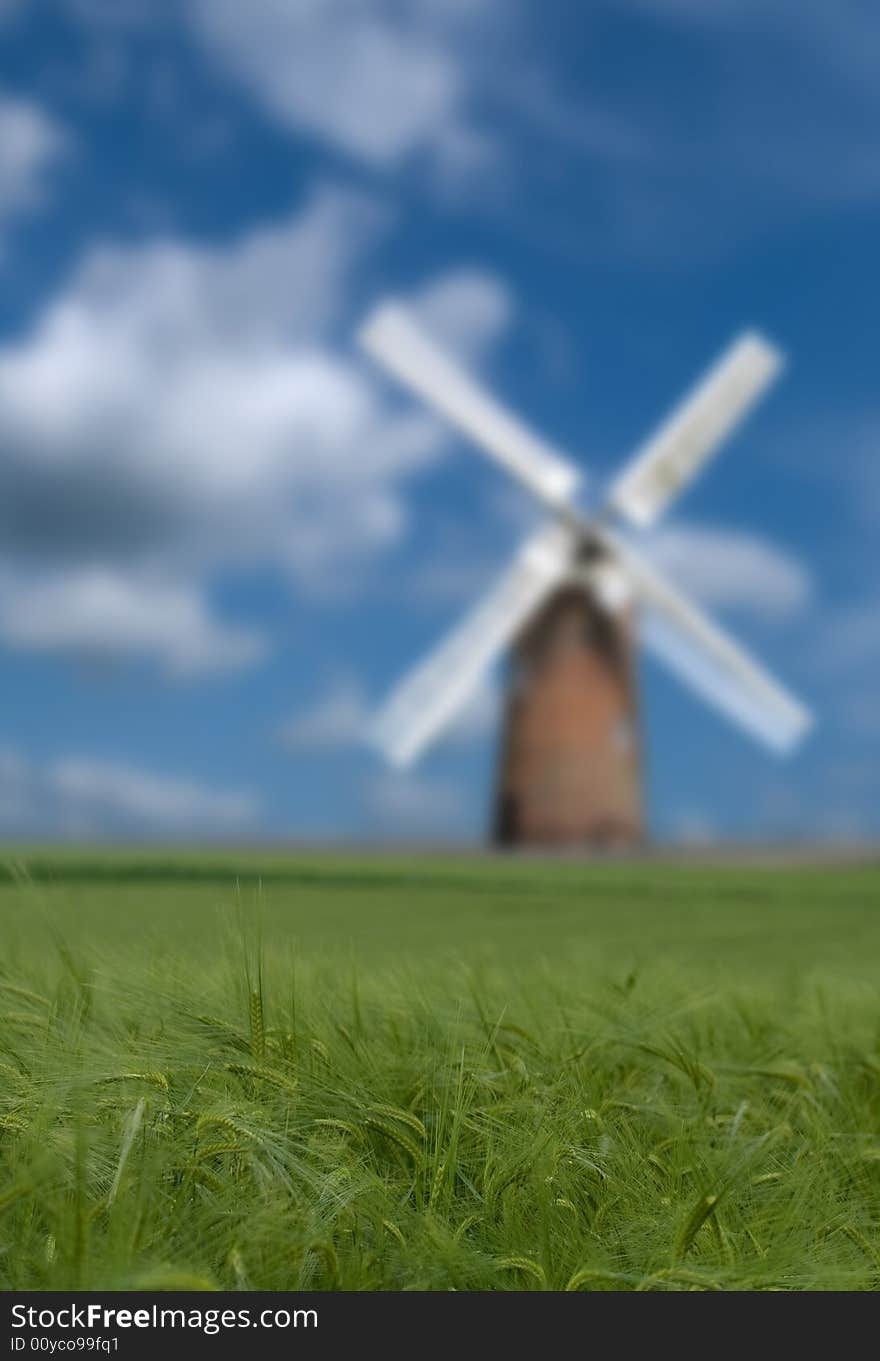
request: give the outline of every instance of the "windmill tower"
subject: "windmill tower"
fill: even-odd
[[[642,838],[641,765],[631,619],[616,617],[598,607],[589,588],[574,580],[559,587],[514,640],[511,649],[493,815],[493,838],[499,845],[587,843],[615,848],[637,844]]]
[[[450,636],[399,685],[374,723],[371,737],[396,766],[411,764],[457,712],[498,656],[508,649],[508,679],[493,821],[494,839],[504,845],[635,846],[643,837],[640,735],[633,648],[639,640],[705,700],[766,745],[782,753],[793,749],[812,724],[810,714],[634,548],[616,525],[649,528],[693,478],[776,377],[783,363],[778,352],[756,333],[742,335],[616,479],[601,504],[589,515],[575,501],[583,480],[578,469],[497,404],[432,341],[404,307],[391,302],[380,307],[360,333],[364,349],[530,491],[549,514],[546,523],[525,542],[504,575]]]

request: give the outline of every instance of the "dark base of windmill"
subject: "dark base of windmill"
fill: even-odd
[[[636,848],[644,844],[641,790],[641,765],[637,701],[630,618],[610,615],[599,607],[585,588],[573,585],[560,588],[517,640],[512,652],[498,773],[492,832],[493,843],[504,848],[619,850]]]
[[[576,833],[567,829],[540,831],[525,828],[517,822],[515,810],[507,806],[496,811],[496,818],[491,831],[491,843],[501,850],[515,850],[522,847],[550,852],[561,849],[603,852],[615,852],[639,849],[647,845],[643,828],[623,825],[599,824],[582,833]]]

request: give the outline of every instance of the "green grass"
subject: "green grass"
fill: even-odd
[[[0,875],[0,1285],[6,1289],[197,1287],[280,1289],[875,1289],[880,1279],[880,871],[868,868],[782,868],[358,859],[34,852],[7,859]]]

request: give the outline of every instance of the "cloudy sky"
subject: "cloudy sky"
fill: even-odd
[[[438,335],[525,417],[584,466],[592,496],[743,324],[759,325],[789,353],[785,379],[645,546],[818,711],[819,730],[795,760],[781,764],[708,712],[648,662],[643,671],[651,825],[660,838],[863,837],[880,835],[880,327],[880,15],[868,0],[332,0],[0,0],[0,835],[474,839],[484,829],[497,698],[490,683],[443,742],[406,778],[389,772],[360,742],[365,718],[395,678],[490,582],[534,520],[531,506],[493,469],[377,376],[351,342],[357,323],[386,292],[409,297]]]

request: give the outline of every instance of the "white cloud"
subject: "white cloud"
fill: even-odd
[[[701,54],[714,84],[712,104],[690,145],[702,158],[712,156],[738,184],[749,177],[767,189],[781,190],[791,208],[809,199],[830,204],[876,198],[880,185],[873,130],[880,110],[880,86],[877,81],[880,38],[873,7],[862,0],[839,0],[832,6],[821,0],[725,0],[628,0],[629,5],[688,29],[702,43]],[[780,68],[786,71],[784,87],[779,82]],[[747,84],[749,98],[741,98]]]
[[[481,17],[498,9],[492,0],[478,0],[470,5],[404,0],[248,0],[194,0],[191,13],[195,31],[210,52],[251,91],[269,114],[284,125],[314,136],[377,168],[393,167],[419,153],[430,155],[442,169],[469,170],[492,155],[490,143],[472,114],[471,55],[480,49],[473,41]],[[472,42],[462,41],[462,25]]]
[[[708,810],[690,808],[679,810],[668,821],[668,831],[666,839],[684,847],[695,849],[711,846],[719,841],[718,830]]]
[[[400,584],[403,597],[422,608],[454,603],[465,606],[483,595],[503,569],[503,565],[496,559],[489,561],[484,555],[454,543],[454,551],[448,551],[413,569]]]
[[[352,676],[341,676],[330,681],[314,705],[293,715],[279,730],[279,742],[290,751],[311,750],[322,751],[363,745],[367,739],[370,724],[379,708],[379,703],[370,703],[360,682]],[[467,746],[484,738],[492,731],[497,721],[499,702],[497,689],[487,678],[473,693],[446,730],[443,738],[444,742]]]
[[[467,812],[460,789],[451,782],[391,771],[383,771],[366,785],[364,792],[366,812],[382,834],[394,837],[419,835],[431,840],[441,840],[461,833],[467,819]]]
[[[66,0],[94,32],[125,28],[118,18],[183,25],[212,62],[248,92],[254,104],[283,129],[354,158],[374,174],[427,165],[440,178],[496,204],[512,227],[535,233],[535,218],[520,207],[547,194],[555,203],[563,176],[589,185],[589,221],[546,212],[539,229],[545,240],[579,258],[586,249],[692,264],[695,255],[725,249],[736,236],[767,232],[812,212],[876,199],[880,186],[873,130],[880,112],[877,74],[880,40],[869,0],[607,0],[589,6],[562,6],[547,26],[538,7],[519,0],[195,0],[175,6],[155,0]],[[642,52],[637,83],[621,80],[598,38],[607,24],[612,48],[635,42]],[[579,63],[576,83],[566,71],[567,24]],[[670,71],[698,72],[676,83],[678,98],[668,99]],[[653,45],[659,24],[669,30]]]
[[[0,577],[0,634],[11,648],[38,651],[72,651],[98,657],[155,657],[172,675],[189,676],[202,672],[223,671],[249,665],[265,654],[265,641],[253,631],[232,628],[210,619],[205,603],[194,587],[176,583],[133,579],[109,568],[87,568],[33,580]]]
[[[24,99],[0,95],[0,231],[13,218],[40,205],[46,194],[48,173],[70,145],[68,136],[52,118],[35,104]]]
[[[733,241],[799,228],[806,219],[878,200],[880,175],[874,132],[880,112],[880,34],[871,0],[631,0],[594,0],[594,4],[559,6],[551,42],[543,44],[540,22],[519,39],[504,66],[487,75],[496,110],[509,113],[502,143],[513,172],[511,185],[528,184],[530,204],[546,192],[556,198],[560,182],[580,175],[589,187],[589,213],[573,219],[564,213],[545,214],[540,230],[555,247],[580,260],[584,251],[692,270],[696,259],[727,254]],[[638,51],[638,81],[620,78],[627,62],[608,62],[605,51]],[[522,223],[515,194],[503,199],[503,210],[514,226]],[[576,71],[557,55],[564,50],[569,25]],[[531,215],[525,229],[535,231]]]
[[[794,616],[805,608],[812,596],[812,583],[808,569],[800,560],[756,535],[706,526],[680,525],[655,531],[641,541],[645,553],[685,591],[709,606],[747,611],[755,616],[778,620]]]
[[[227,792],[186,779],[157,776],[126,765],[118,765],[86,759],[71,758],[59,762],[48,771],[47,784],[63,802],[81,811],[115,819],[120,818],[148,828],[185,830],[189,828],[239,828],[254,823],[259,811],[259,801],[248,792]]]
[[[366,365],[334,340],[343,322],[348,332],[350,273],[383,224],[373,202],[326,190],[288,220],[221,246],[200,247],[171,240],[139,247],[96,246],[25,336],[0,350],[0,639],[19,647],[113,650],[127,656],[151,653],[176,672],[242,664],[259,656],[258,640],[212,617],[206,588],[218,567],[267,566],[281,569],[315,592],[358,587],[357,564],[398,540],[406,523],[400,480],[438,456],[445,436],[426,412],[392,405]],[[502,326],[510,306],[504,289],[492,279],[472,271],[430,288],[428,298],[451,321],[457,301],[486,345]]]
[[[295,715],[280,727],[279,736],[280,743],[289,750],[322,750],[351,747],[363,741],[371,713],[362,688],[353,677],[344,676],[332,681],[313,706]]]
[[[176,834],[227,832],[250,829],[259,817],[260,803],[256,795],[244,790],[225,790],[182,777],[159,775],[128,765],[72,756],[47,766],[34,764],[12,749],[0,749],[0,831],[18,831],[38,828],[41,833],[94,835],[147,833]]]
[[[511,292],[502,281],[482,270],[472,268],[454,271],[431,283],[415,294],[411,301],[412,309],[432,335],[465,362],[478,362],[509,330],[514,322],[515,306]]]
[[[822,696],[823,717],[830,731],[852,751],[858,750],[870,760],[876,756],[876,745],[880,735],[880,599],[870,595],[853,601],[826,604],[812,631],[811,644],[806,660]],[[833,777],[833,769],[827,765],[822,770],[823,788]],[[880,770],[874,758],[873,769]]]

